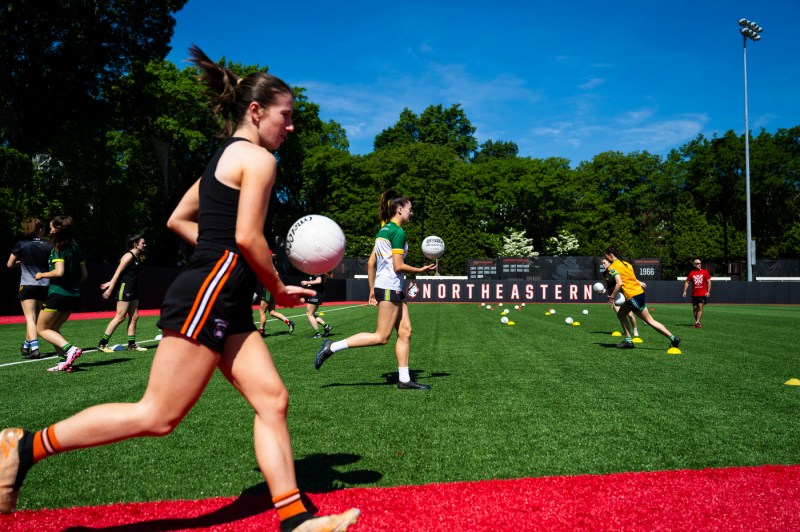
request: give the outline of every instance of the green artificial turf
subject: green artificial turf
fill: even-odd
[[[667,355],[668,341],[649,327],[639,327],[644,341],[636,350],[617,350],[611,332],[621,328],[610,310],[602,305],[528,305],[518,312],[510,304],[490,311],[475,304],[411,304],[413,334],[410,370],[418,381],[432,385],[431,391],[397,390],[393,344],[338,352],[317,372],[311,364],[321,341],[309,338],[312,331],[300,308],[284,310],[298,325],[292,335],[281,322],[269,321],[267,340],[291,396],[289,418],[300,488],[316,492],[355,486],[389,486],[450,481],[751,465],[800,463],[799,386],[784,385],[789,378],[800,378],[798,306],[707,305],[703,330],[692,329],[691,305],[653,305],[653,316],[682,338],[681,355]],[[79,506],[123,501],[224,496],[267,491],[255,461],[252,440],[253,413],[245,402],[218,373],[196,406],[174,433],[166,437],[138,439],[52,457],[31,470],[20,498],[20,508]],[[0,425],[39,429],[94,403],[136,401],[144,391],[153,352],[106,354],[90,351],[78,360],[74,374],[45,372],[54,360],[17,364],[24,325],[0,325]],[[375,327],[376,309],[359,305],[323,306],[324,318],[333,325],[334,341]],[[62,330],[67,338],[82,346],[95,346],[108,320],[69,321]],[[144,345],[158,333],[155,317],[142,317],[137,338]],[[508,308],[515,326],[500,324],[501,310]],[[126,343],[122,326],[111,341]],[[581,322],[580,326],[565,325],[567,315]],[[556,308],[556,315],[545,316],[548,306]]]

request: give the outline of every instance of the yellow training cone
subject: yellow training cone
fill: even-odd
[[[672,347],[667,350],[667,354],[677,355],[682,353],[679,348],[674,347]]]
[[[514,321],[510,321],[506,324],[511,326],[515,325],[515,322]]]
[[[549,316],[550,314],[549,310],[548,312],[547,310],[545,313],[546,316]]]
[[[639,337],[634,337],[632,340],[633,343],[643,343],[643,340]]]
[[[615,337],[623,336],[622,335],[622,333],[618,331],[614,331],[611,335]]]
[[[318,312],[317,315],[319,316],[323,316],[326,314],[323,312]]]
[[[580,326],[580,322],[576,321],[574,321],[572,325],[575,326]]]
[[[784,383],[785,385],[796,386],[800,386],[800,379],[794,378],[792,378],[790,379]]]

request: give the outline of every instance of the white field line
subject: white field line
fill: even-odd
[[[10,362],[0,364],[0,368],[15,366],[21,364],[36,363],[59,359],[56,355],[33,360],[21,360]],[[330,313],[339,311],[363,308],[362,304],[343,307],[331,308],[322,306],[318,308],[318,312]],[[137,340],[137,344],[141,344],[145,346],[152,344],[158,344],[159,341],[154,338],[149,340]],[[83,349],[83,354],[98,352],[96,348]],[[286,317],[291,319],[305,317],[305,313]],[[123,344],[116,344],[111,346],[112,349],[122,346],[121,352],[125,350]],[[276,322],[281,320],[274,318],[268,318],[267,322]],[[253,323],[257,326],[260,323],[256,321]],[[43,343],[48,344],[43,339]]]

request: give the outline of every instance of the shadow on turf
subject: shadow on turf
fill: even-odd
[[[321,386],[321,388],[334,387],[372,386],[395,386],[399,381],[399,377],[398,372],[388,372],[381,375],[385,382],[373,382],[343,383],[332,383]],[[419,376],[425,372],[422,370],[410,370],[409,372],[411,380],[416,381],[420,381]],[[448,373],[438,372],[440,373],[431,373],[427,378],[447,377],[451,375]]]
[[[92,362],[86,362],[82,359],[78,359],[79,361],[73,367],[74,370],[89,369],[87,368],[99,367],[117,364],[131,361],[134,359],[125,357],[127,358],[117,358],[100,360]]]
[[[251,517],[272,509],[271,495],[263,481],[247,489],[235,500],[226,506],[204,515],[190,518],[171,518],[144,520],[134,523],[104,527],[71,527],[64,530],[73,531],[102,530],[132,532],[169,531],[212,527],[223,525]],[[295,461],[295,466],[298,486],[302,492],[329,492],[359,484],[363,485],[372,484],[380,480],[383,476],[380,472],[367,470],[340,472],[335,467],[354,463],[360,460],[361,456],[353,454],[339,453],[335,454],[314,454]],[[304,496],[304,502],[307,508],[314,513],[318,510],[308,498]]]

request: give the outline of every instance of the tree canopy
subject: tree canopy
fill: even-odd
[[[664,275],[682,274],[690,259],[697,257],[721,264],[745,259],[744,137],[731,131],[709,138],[701,135],[663,157],[646,152],[604,152],[574,166],[567,159],[520,157],[516,143],[495,139],[478,144],[474,128],[460,104],[431,104],[418,115],[405,108],[395,123],[376,136],[372,154],[351,155],[345,129],[337,122],[320,120],[320,106],[309,100],[303,87],[295,87],[295,133],[278,149],[279,177],[270,211],[273,229],[268,242],[279,253],[287,228],[302,215],[319,212],[336,220],[348,236],[348,257],[367,256],[379,226],[377,203],[381,192],[392,187],[412,199],[414,216],[407,228],[411,264],[423,264],[419,243],[433,233],[446,241],[447,251],[439,262],[441,273],[464,274],[466,258],[496,258],[518,248],[529,254],[597,255],[610,244],[632,257],[661,257]],[[91,262],[116,262],[127,234],[142,233],[149,237],[148,263],[171,266],[183,262],[191,251],[164,227],[167,216],[219,146],[219,125],[205,106],[196,71],[165,61],[174,22],[172,15],[185,1],[63,1],[46,8],[15,0],[0,8],[0,71],[9,82],[0,85],[0,194],[6,207],[0,215],[0,238],[10,248],[22,217],[33,214],[45,220],[63,212],[76,218],[76,232]],[[800,258],[800,128],[759,132],[751,141],[751,190],[753,235],[761,258]],[[267,65],[243,65],[220,59],[238,74],[269,70]]]

